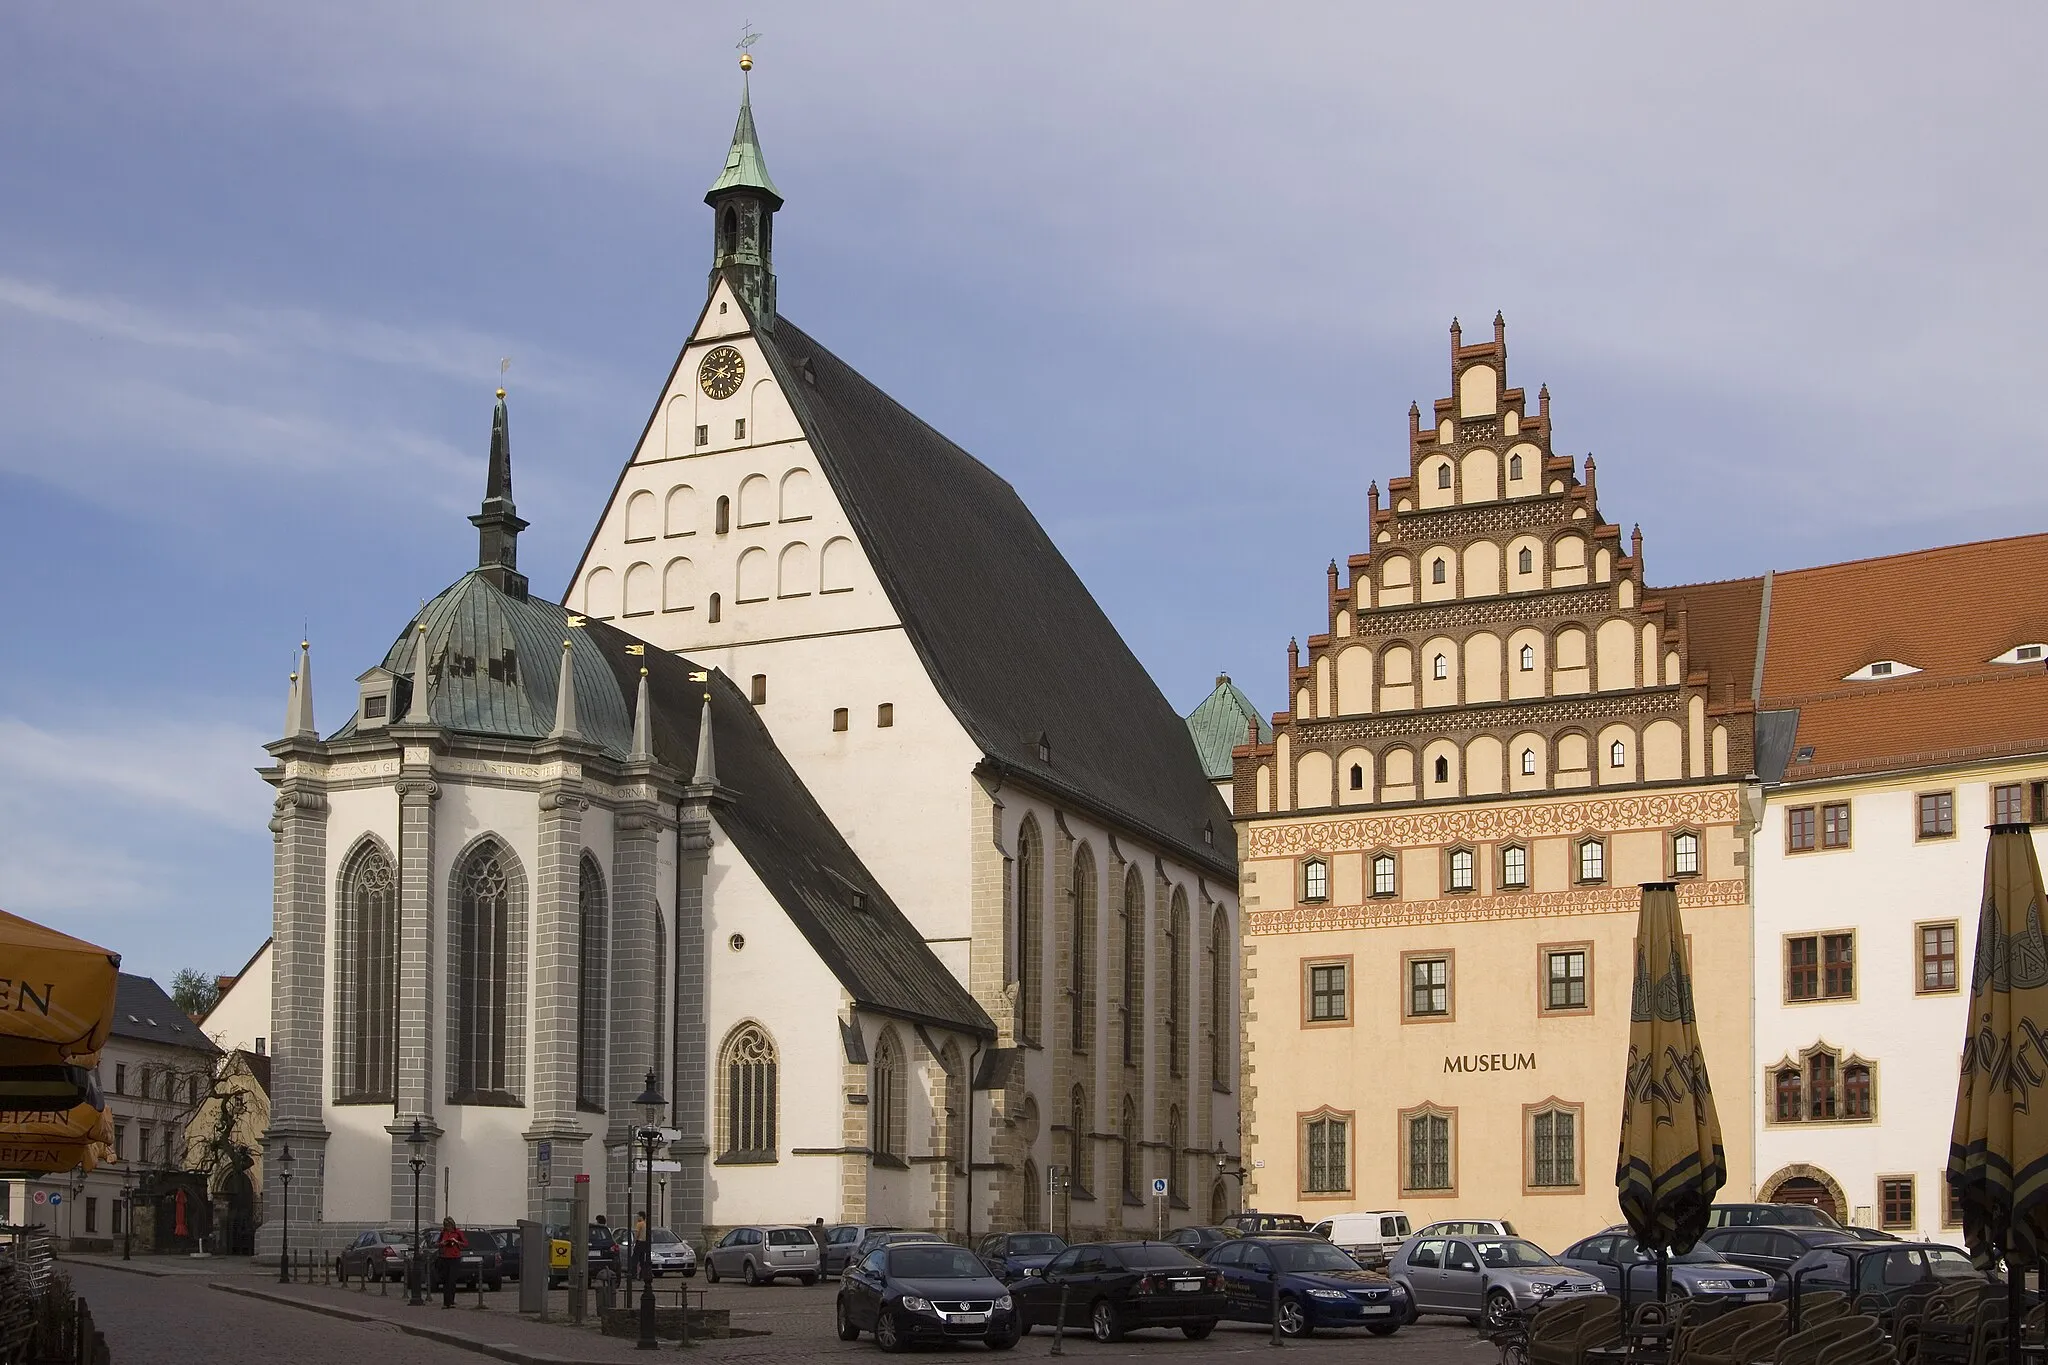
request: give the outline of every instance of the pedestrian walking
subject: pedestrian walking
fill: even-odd
[[[643,1280],[651,1280],[651,1244],[649,1238],[649,1223],[647,1211],[643,1210],[636,1216],[633,1227],[632,1262],[632,1273]]]
[[[456,1289],[456,1276],[463,1256],[468,1248],[465,1236],[452,1217],[446,1217],[437,1238],[437,1262],[440,1273],[444,1309],[453,1308]]]

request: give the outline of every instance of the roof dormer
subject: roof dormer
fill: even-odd
[[[2038,643],[2026,643],[2017,645],[1990,660],[1991,664],[2010,665],[2033,665],[2043,663],[2048,657],[2048,644]]]
[[[1871,662],[1843,678],[1844,682],[1878,681],[1911,675],[1923,671],[1918,667],[1893,659],[1884,659]]]

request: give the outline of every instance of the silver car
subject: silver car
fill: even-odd
[[[1476,1319],[1492,1328],[1504,1327],[1509,1310],[1532,1308],[1541,1298],[1555,1302],[1573,1297],[1607,1292],[1600,1277],[1563,1265],[1531,1241],[1509,1237],[1432,1237],[1419,1235],[1403,1245],[1390,1262],[1387,1274],[1408,1291],[1412,1314],[1439,1313]]]
[[[695,1276],[698,1266],[698,1259],[694,1248],[668,1228],[656,1228],[650,1233],[649,1244],[653,1274],[658,1277],[671,1272],[678,1273],[687,1278]]]
[[[733,1228],[702,1258],[707,1282],[716,1284],[725,1276],[735,1276],[750,1285],[768,1284],[779,1278],[793,1277],[808,1285],[817,1283],[821,1274],[820,1249],[809,1228],[795,1225],[753,1225]]]

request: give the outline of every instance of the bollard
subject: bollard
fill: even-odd
[[[388,1297],[389,1291],[390,1278],[387,1271],[380,1271],[378,1276],[380,1287],[380,1295]]]
[[[1061,1287],[1058,1312],[1055,1323],[1055,1328],[1050,1355],[1063,1355],[1063,1336],[1065,1321],[1068,1314],[1070,1287],[1063,1279]]]
[[[475,1283],[476,1297],[475,1309],[484,1310],[486,1305],[484,1300],[485,1278],[480,1267]]]
[[[1284,1345],[1281,1329],[1279,1308],[1280,1298],[1279,1281],[1277,1267],[1272,1271],[1272,1289],[1270,1299],[1271,1322],[1272,1321],[1270,1344],[1275,1349]]]

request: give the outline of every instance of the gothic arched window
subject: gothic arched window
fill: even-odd
[[[1510,481],[1519,481],[1523,476],[1523,457],[1519,454],[1511,454],[1508,469],[1508,477]]]
[[[578,914],[577,1049],[577,1099],[580,1106],[602,1112],[606,1101],[605,1041],[606,1037],[605,987],[608,941],[608,906],[603,877],[594,859],[586,853],[580,862]]]
[[[1521,752],[1520,765],[1522,775],[1535,775],[1537,769],[1535,751],[1531,748],[1526,748]]]
[[[1517,567],[1520,574],[1528,574],[1533,572],[1533,550],[1528,547],[1524,547],[1518,552]]]
[[[1439,653],[1433,656],[1432,665],[1432,676],[1434,680],[1448,680],[1449,663],[1447,655]]]
[[[397,895],[391,859],[382,847],[367,839],[346,867],[339,900],[337,1034],[337,1101],[390,1104],[395,1096],[397,989]]]
[[[457,876],[454,924],[450,935],[454,974],[454,1092],[458,1101],[508,1098],[507,1068],[511,878],[506,851],[494,840],[486,839],[469,854]]]
[[[1452,473],[1448,462],[1438,465],[1437,472],[1437,488],[1442,489],[1448,489],[1452,487]]]
[[[1072,867],[1071,903],[1072,907],[1071,976],[1069,981],[1071,1050],[1077,1053],[1089,1051],[1092,1031],[1094,998],[1093,963],[1097,893],[1094,857],[1089,847],[1083,843],[1076,853]]]
[[[1445,560],[1440,557],[1433,559],[1431,567],[1431,583],[1437,585],[1445,584],[1447,580],[1447,568]]]
[[[1183,1129],[1181,1112],[1178,1106],[1170,1108],[1167,1135],[1167,1173],[1169,1201],[1176,1206],[1185,1207],[1183,1144]]]
[[[719,1063],[723,1090],[722,1159],[738,1158],[770,1162],[776,1158],[779,1105],[779,1070],[777,1049],[761,1026],[750,1021],[737,1028],[728,1038]]]
[[[1619,768],[1626,765],[1626,747],[1624,742],[1617,740],[1610,745],[1610,766]]]
[[[1182,1043],[1182,1019],[1186,990],[1185,948],[1187,931],[1187,905],[1184,891],[1176,887],[1173,894],[1167,927],[1166,945],[1168,989],[1165,1028],[1171,1076],[1184,1075],[1185,1059]]]
[[[1533,671],[1535,666],[1535,654],[1533,646],[1526,644],[1521,647],[1519,655],[1519,665],[1520,671]]]
[[[1433,769],[1434,781],[1438,783],[1447,783],[1449,778],[1449,766],[1447,757],[1439,756],[1434,760]]]
[[[1068,1158],[1070,1189],[1077,1194],[1086,1195],[1093,1188],[1092,1173],[1087,1158],[1088,1101],[1084,1088],[1076,1084],[1070,1095]]]
[[[739,239],[739,227],[738,216],[734,208],[728,205],[722,217],[721,234],[721,249],[724,255],[729,257],[737,253]]]
[[[1364,772],[1361,764],[1354,763],[1349,768],[1349,789],[1355,791],[1362,790],[1364,783]]]
[[[1228,1060],[1228,1042],[1235,1032],[1231,1008],[1230,971],[1231,957],[1226,913],[1219,908],[1213,917],[1209,948],[1209,999],[1210,1008],[1209,1065],[1211,1088],[1217,1092],[1227,1092],[1230,1088],[1226,1068]]]
[[[1041,1192],[1039,1172],[1034,1162],[1028,1159],[1023,1163],[1021,1175],[1023,1198],[1022,1227],[1026,1229],[1039,1229],[1043,1220],[1040,1203]]]
[[[1017,909],[1016,921],[1018,938],[1016,968],[1020,1007],[1019,1031],[1025,1039],[1034,1041],[1040,1037],[1043,984],[1041,973],[1042,951],[1041,907],[1042,891],[1042,856],[1036,823],[1027,817],[1019,831],[1016,870]]]
[[[1120,1191],[1126,1199],[1137,1199],[1139,1192],[1138,1148],[1137,1141],[1138,1114],[1134,1101],[1128,1095],[1123,1100],[1119,1127]]]
[[[1121,923],[1122,953],[1121,1025],[1123,1062],[1127,1065],[1136,1065],[1138,1029],[1143,1000],[1142,920],[1144,908],[1142,879],[1135,867],[1126,875]]]
[[[906,1081],[901,1049],[893,1029],[886,1029],[879,1039],[872,1064],[870,1105],[872,1129],[871,1146],[876,1155],[901,1159],[904,1153],[906,1132],[905,1099]]]

